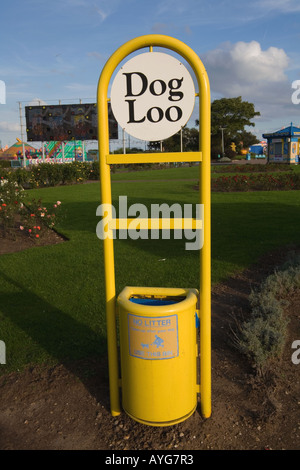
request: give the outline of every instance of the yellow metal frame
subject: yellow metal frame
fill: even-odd
[[[111,164],[121,164],[125,162],[127,164],[146,163],[144,162],[151,163],[174,162],[190,161],[194,161],[198,162],[202,161],[202,152],[180,152],[176,153],[172,152],[165,152],[163,153],[154,153],[132,154],[112,154],[106,156],[106,163]]]
[[[112,205],[110,164],[125,162],[120,155],[110,155],[109,149],[108,106],[108,88],[113,72],[123,59],[133,52],[143,48],[149,48],[150,52],[155,47],[161,47],[174,51],[183,57],[193,69],[198,82],[199,92],[199,152],[144,154],[126,155],[126,163],[140,163],[172,161],[201,161],[199,179],[199,203],[204,205],[203,229],[204,235],[204,243],[200,253],[200,304],[199,308],[200,318],[200,389],[201,413],[204,418],[209,418],[211,414],[211,217],[210,213],[211,209],[210,167],[211,163],[210,154],[210,89],[208,77],[204,66],[197,54],[184,43],[174,38],[163,35],[144,35],[128,41],[115,51],[105,65],[99,78],[97,94],[98,130],[98,143],[100,168],[101,200],[102,204]],[[108,354],[110,395],[111,412],[113,416],[119,415],[121,411],[119,393],[118,359],[116,321],[116,296],[113,241],[112,237],[103,240],[104,246],[104,258]],[[111,212],[107,218],[112,219]]]

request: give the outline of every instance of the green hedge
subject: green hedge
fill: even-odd
[[[0,176],[10,181],[16,182],[26,188],[30,188],[30,189],[49,186],[54,186],[63,184],[82,183],[89,180],[99,180],[99,162],[71,162],[73,163],[58,164],[44,163],[28,168],[24,168],[10,169],[0,168]]]
[[[8,160],[0,160],[0,168],[11,168],[11,162]]]

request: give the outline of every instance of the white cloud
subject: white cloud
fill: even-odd
[[[35,98],[29,102],[28,105],[29,106],[38,106],[47,105],[47,103],[41,99],[39,98]]]
[[[297,111],[295,106],[291,103],[291,84],[287,74],[289,63],[289,57],[283,49],[272,47],[262,51],[261,45],[256,41],[252,41],[247,43],[241,41],[234,44],[228,43],[222,45],[217,49],[207,52],[202,58],[210,80],[212,95],[216,95],[217,98],[222,97],[231,97],[242,96],[242,99],[249,101],[255,104],[255,109],[261,112],[261,119],[268,119],[275,116],[279,118],[293,115]]]
[[[87,98],[90,98],[96,95],[96,85],[91,85],[80,83],[72,82],[74,83],[70,83],[64,87],[66,88],[66,89],[74,93],[79,94],[84,94],[88,95]],[[84,97],[82,96],[81,96],[82,98]]]
[[[164,0],[159,3],[159,4],[157,12],[159,15],[168,13],[170,12],[178,14],[181,14],[188,10],[190,7],[188,0],[184,2],[180,0]]]
[[[118,10],[120,3],[121,0],[109,0],[111,1],[103,0],[97,0],[97,2],[91,1],[92,7],[94,12],[95,11],[100,18],[101,22],[104,22],[107,18],[113,14]]]
[[[270,47],[263,52],[260,45],[257,41],[253,41],[246,43],[241,41],[234,44],[226,43],[221,47],[209,52],[204,55],[204,62],[208,70],[211,70],[213,76],[214,86],[219,92],[225,91],[228,92],[237,86],[243,88],[258,82],[268,83],[281,82],[287,80],[286,70],[289,63],[289,58],[283,49],[279,49],[275,47]]]
[[[87,52],[87,56],[90,57],[94,58],[98,60],[103,60],[104,56],[104,55],[96,51],[89,51],[91,52]]]
[[[161,23],[157,22],[155,23],[154,23],[151,29],[153,33],[158,34],[166,34],[167,30],[169,29],[169,25],[165,23]]]
[[[95,5],[95,9],[98,15],[100,16],[102,22],[103,21],[108,17],[109,13],[104,12],[104,10],[96,6]]]
[[[300,5],[299,0],[260,0],[256,2],[256,6],[261,9],[263,9],[271,11],[278,11],[282,13],[287,13],[300,12]]]
[[[9,122],[5,121],[0,121],[0,131],[9,132],[20,132],[20,124],[16,123]]]

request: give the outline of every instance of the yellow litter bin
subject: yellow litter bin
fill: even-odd
[[[183,421],[193,414],[197,405],[197,341],[195,316],[198,291],[194,289],[156,288],[125,287],[118,297],[117,301],[119,317],[122,396],[122,405],[127,414],[135,420],[148,425],[157,426],[167,426]]]

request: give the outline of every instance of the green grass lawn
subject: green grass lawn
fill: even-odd
[[[69,238],[68,242],[54,246],[33,248],[19,253],[0,256],[0,339],[6,343],[7,365],[0,365],[0,374],[19,369],[30,363],[51,364],[82,358],[100,356],[106,352],[106,338],[103,255],[102,241],[96,237],[96,226],[100,219],[96,215],[96,209],[100,202],[100,191],[99,183],[65,186],[28,191],[28,197],[42,198],[43,203],[50,205],[57,200],[62,201],[62,219],[57,229]],[[231,274],[248,266],[264,253],[276,247],[299,242],[300,221],[299,217],[300,191],[248,192],[244,193],[212,193],[212,284],[217,283]],[[199,287],[199,252],[184,250],[185,240],[128,240],[115,240],[116,289],[118,294],[126,285],[176,287]],[[198,194],[194,189],[195,167],[183,168],[177,174],[172,170],[138,172],[139,178],[144,173],[144,180],[133,183],[120,181],[112,184],[113,201],[117,204],[119,195],[128,195],[128,205],[142,201],[149,209],[151,203],[198,203]],[[156,181],[144,181],[153,179],[152,172],[157,175]],[[176,182],[172,181],[171,172]],[[131,174],[129,180],[134,179]]]
[[[159,180],[182,179],[199,179],[199,165],[189,167],[173,167],[161,169],[130,171],[126,170],[118,171],[112,175],[112,181],[139,180],[153,180],[151,179]]]
[[[192,179],[199,180],[199,167],[196,165],[191,167],[183,166],[185,167],[175,167],[167,168],[159,170],[148,170],[132,171],[120,170],[112,175],[112,181],[122,181],[145,180],[170,180],[174,179],[178,180],[183,179]],[[211,170],[211,174],[212,178],[216,178],[220,176],[231,176],[236,174],[234,171],[230,172],[220,172],[219,169],[226,165],[212,165]],[[291,171],[299,173],[300,171],[300,165],[291,166]],[[246,163],[245,168],[251,165],[250,163]],[[242,174],[244,173],[239,171],[238,174]],[[239,165],[238,161],[235,165]],[[271,174],[279,174],[275,172]],[[214,170],[217,168],[218,172]]]

